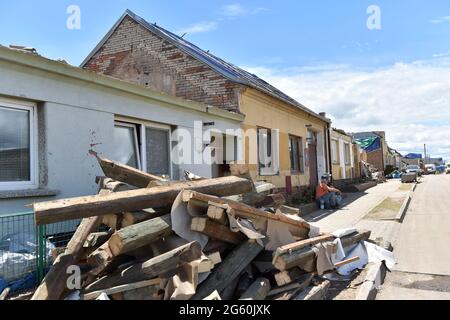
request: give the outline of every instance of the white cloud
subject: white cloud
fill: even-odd
[[[250,15],[255,15],[269,10],[266,8],[261,7],[255,8],[248,8],[243,5],[238,3],[233,3],[235,4],[230,4],[222,6],[220,10],[220,14],[229,18],[233,18],[245,16]]]
[[[211,22],[203,22],[197,23],[182,29],[177,32],[180,34],[186,33],[188,34],[192,34],[206,32],[212,31],[216,29],[217,29],[217,22],[213,21],[209,21]]]
[[[450,161],[450,68],[447,59],[433,59],[409,64],[399,63],[387,68],[372,70],[360,70],[341,65],[322,67],[307,67],[279,70],[262,67],[243,67],[247,70],[260,76],[316,112],[326,111],[333,121],[333,126],[343,129],[349,132],[373,130],[386,131],[389,145],[403,153],[422,152],[424,142],[432,156],[442,156]]]
[[[436,19],[431,20],[430,22],[434,24],[438,24],[446,22],[449,22],[450,20],[450,16],[443,16],[445,17],[441,17]]]

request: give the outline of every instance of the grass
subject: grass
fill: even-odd
[[[399,188],[398,190],[403,191],[409,191],[411,188],[412,184],[407,184],[403,183]]]
[[[364,219],[376,220],[394,219],[403,204],[404,198],[394,198],[388,197],[376,207],[371,210]]]

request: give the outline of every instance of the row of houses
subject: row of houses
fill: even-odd
[[[253,180],[272,182],[278,189],[293,193],[317,184],[321,175],[330,172],[335,180],[354,179],[361,176],[360,162],[364,159],[383,169],[388,162],[387,158],[379,159],[374,152],[361,152],[362,135],[352,134],[332,128],[330,120],[325,113],[316,113],[258,77],[219,58],[161,27],[147,22],[128,9],[79,67],[41,57],[33,51],[0,47],[0,214],[24,211],[24,206],[34,202],[96,193],[95,177],[102,174],[92,154],[94,152],[145,171],[179,180],[185,169],[203,177],[217,177],[229,174],[229,164],[234,161],[248,164]],[[374,151],[388,152],[383,133],[381,147]]]

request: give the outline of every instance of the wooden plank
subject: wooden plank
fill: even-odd
[[[83,246],[85,248],[95,248],[100,246],[103,244],[110,238],[111,234],[110,232],[96,232],[89,234]]]
[[[235,244],[239,244],[243,242],[246,238],[243,234],[239,232],[235,232],[231,231],[228,227],[215,222],[207,218],[199,217],[193,217],[191,224],[191,230],[199,232],[211,238],[216,239],[228,243]]]
[[[315,286],[311,287],[309,287],[300,293],[294,300],[324,300],[327,292],[331,284],[330,281],[326,280]]]
[[[286,270],[278,273],[274,276],[278,286],[283,286],[291,283],[299,279],[303,276],[304,276],[305,272],[300,269],[296,267],[289,270]]]
[[[129,166],[122,164],[118,162],[103,158],[97,156],[97,159],[105,175],[111,178],[128,184],[140,188],[145,188],[153,181],[163,181],[167,180],[161,177],[147,173]]]
[[[44,278],[42,282],[33,295],[31,300],[56,300],[60,299],[67,288],[66,285],[67,279],[69,275],[66,273],[68,267],[77,263],[83,253],[82,248],[87,238],[101,223],[101,217],[91,217],[83,219],[66,247],[65,253],[58,256],[51,268]]]
[[[0,301],[2,301],[6,300],[6,299],[9,294],[11,289],[8,287],[6,288],[1,292],[0,297]]]
[[[326,242],[335,239],[333,238],[335,237],[330,234],[325,234],[327,235],[323,235],[316,237],[310,238],[299,241],[279,247],[276,251],[276,255],[282,254],[288,252],[292,250],[298,250],[308,246],[314,245],[322,242]]]
[[[89,265],[94,269],[90,271],[90,275],[98,275],[108,268],[117,256],[128,253],[146,246],[157,240],[172,234],[171,221],[170,215],[165,215],[167,216],[160,217],[139,223],[122,229],[115,232],[109,239],[109,240],[89,255],[87,260]]]
[[[315,258],[315,254],[312,248],[309,246],[297,250],[293,250],[279,255],[274,259],[273,264],[278,270],[283,271],[297,266],[301,267],[307,263],[311,263]],[[361,241],[369,239],[371,231],[361,231],[361,232],[341,238],[341,242],[343,247],[348,247]],[[336,245],[332,250],[336,250]]]
[[[239,275],[264,248],[255,241],[249,240],[234,249],[203,283],[197,288],[197,293],[191,298],[194,300],[201,300],[216,290],[220,292],[224,290],[230,283],[236,279]]]
[[[156,277],[162,274],[167,274],[176,270],[184,264],[199,259],[202,255],[200,243],[196,242],[191,242],[143,262],[135,264],[121,271],[111,274],[105,276],[92,283],[85,288],[85,292],[89,292],[96,291],[128,283],[135,282]]]
[[[185,189],[190,189],[218,196],[224,196],[239,193],[244,193],[252,189],[252,182],[246,179],[230,176],[220,178],[189,182],[182,182],[167,186],[161,186],[148,189],[140,189],[113,193],[101,196],[98,195],[36,203],[33,204],[35,215],[36,224],[40,225],[95,216],[102,216],[108,214],[114,214],[129,211],[138,211],[147,208],[154,208],[165,207],[172,204],[180,192]]]
[[[276,221],[297,227],[303,230],[307,229],[307,230],[311,229],[308,223],[304,221],[299,221],[291,219],[283,215],[277,215],[252,207],[248,205],[231,200],[217,197],[213,195],[208,194],[204,194],[198,191],[192,190],[185,190],[182,197],[184,202],[188,202],[189,200],[194,199],[208,203],[211,202],[228,205],[230,208],[234,210],[236,216],[244,218],[261,218],[268,219]]]
[[[158,217],[165,215],[164,213],[160,212],[156,212],[156,211],[152,209],[150,210],[144,210],[136,212],[125,212],[123,213],[122,222],[122,227],[126,227],[142,222]]]
[[[298,293],[307,288],[310,284],[313,278],[313,274],[305,274],[294,283],[293,283],[288,286],[279,287],[279,289],[282,288],[282,290],[278,290],[278,294],[275,290],[271,292],[274,293],[275,291],[275,294],[271,295],[272,299],[275,300],[282,300],[284,301],[289,300],[296,296]],[[289,290],[284,290],[287,289]]]
[[[270,281],[266,278],[261,278],[263,277],[256,279],[250,286],[242,295],[239,300],[264,300],[267,296],[270,290]]]
[[[83,294],[80,296],[81,300],[94,300],[98,298],[102,293],[104,293],[108,295],[114,295],[112,294],[120,293],[131,290],[150,286],[160,286],[161,281],[159,278],[155,278],[157,279],[146,280],[138,282],[126,284],[106,289]]]

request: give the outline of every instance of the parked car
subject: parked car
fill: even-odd
[[[425,166],[426,174],[436,174],[437,170],[435,165],[433,164],[428,164],[426,165]]]
[[[405,170],[406,173],[415,173],[419,176],[421,176],[423,174],[423,170],[419,167],[421,166],[415,165],[408,165]]]
[[[450,174],[450,163],[448,164],[446,164],[446,168],[445,172],[446,174]]]

